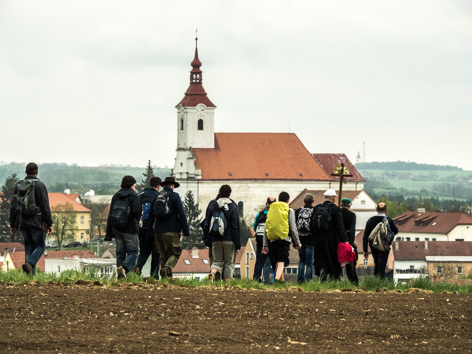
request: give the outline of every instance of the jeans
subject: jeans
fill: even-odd
[[[313,280],[313,273],[314,251],[314,246],[302,245],[302,248],[298,250],[299,255],[298,276],[299,281],[309,280]],[[306,266],[306,271],[305,269]]]
[[[151,262],[151,276],[157,274],[159,269],[159,254],[157,251],[154,240],[146,238],[146,234],[147,230],[143,229],[140,229],[139,236],[139,255],[137,259],[137,264],[136,266],[141,272],[148,259],[150,255],[152,255]]]
[[[25,244],[25,263],[31,264],[33,268],[33,274],[35,274],[36,269],[36,265],[43,253],[45,249],[45,233],[40,229],[33,227],[23,226],[21,229]]]
[[[257,237],[256,238],[257,249],[256,254],[256,260],[253,277],[254,280],[259,281],[263,274],[263,279],[265,284],[270,284],[271,279],[270,264],[270,260],[268,255],[262,253],[263,241]]]
[[[114,236],[116,243],[117,267],[121,267],[125,268],[126,272],[133,270],[135,265],[138,254],[138,238],[136,234],[132,234],[119,232],[112,236]]]

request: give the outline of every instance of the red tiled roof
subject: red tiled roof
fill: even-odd
[[[64,193],[65,196],[74,201],[76,201],[79,196],[79,194],[68,194]]]
[[[352,181],[365,182],[365,180],[362,176],[357,170],[345,154],[341,153],[316,153],[311,155],[319,164],[330,178],[334,181],[339,181],[339,177],[331,176],[333,172],[336,165],[339,164],[344,163],[345,167],[347,167],[350,174],[354,176],[352,177],[345,178],[346,181]]]
[[[290,206],[292,209],[296,209],[300,208],[304,206],[304,197],[306,193],[310,193],[314,195],[314,200],[315,200],[313,205],[315,206],[325,201],[325,195],[324,197],[325,190],[309,190],[305,189],[291,201]],[[357,191],[343,191],[342,196],[344,198],[348,198],[354,200],[363,190],[359,190]],[[339,192],[337,189],[336,191],[337,195]]]
[[[399,230],[399,232],[410,233],[432,233],[447,234],[458,225],[472,225],[472,218],[462,213],[449,213],[427,212],[406,212],[394,219],[395,223]]]
[[[11,260],[12,260],[14,269],[19,269],[25,262],[25,252],[11,252],[13,253],[9,253]],[[44,254],[43,254],[36,265],[36,267],[43,271],[45,271],[45,261]]]
[[[198,258],[192,258],[192,250],[182,250],[182,253],[179,259],[177,264],[172,272],[175,274],[180,273],[209,273],[210,269],[209,258],[209,248],[203,249],[198,249]],[[203,259],[206,259],[208,262],[208,264],[204,264]],[[185,261],[187,261],[191,264],[185,264]]]
[[[246,247],[241,247],[239,251],[236,256],[235,263],[236,264],[240,264],[241,261],[241,257],[242,258]]]
[[[49,193],[49,200],[51,209],[61,204],[64,205],[68,203],[72,205],[75,212],[90,212],[92,211],[81,204],[80,204],[71,199],[69,194],[59,193]]]
[[[49,259],[52,259],[63,258],[64,255],[67,258],[71,258],[75,256],[77,256],[80,258],[99,258],[99,257],[95,255],[95,253],[89,250],[70,250],[64,251],[46,251],[44,255],[45,256]]]
[[[357,250],[359,254],[363,252],[363,241],[364,231],[366,230],[362,230],[355,236],[354,243],[357,247]],[[368,247],[368,250],[370,254],[370,247]]]
[[[394,259],[398,261],[403,260],[425,260],[427,256],[472,256],[472,242],[460,241],[396,241],[392,246],[394,254]],[[425,249],[425,242],[428,242],[428,250]],[[396,243],[398,243],[398,250],[396,250]]]
[[[294,133],[215,133],[215,148],[211,149],[203,148],[193,148],[197,167],[201,171],[203,180],[295,180],[301,181],[308,180],[321,180],[326,181],[330,179],[314,159],[299,139]]]
[[[23,244],[19,242],[0,242],[0,254],[4,254],[4,250],[7,248],[9,253],[13,252],[15,249],[15,252],[20,252],[25,251],[25,248]]]

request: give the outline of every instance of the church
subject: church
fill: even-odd
[[[182,100],[176,105],[177,113],[177,146],[175,164],[171,174],[181,184],[177,191],[182,198],[187,191],[191,190],[203,211],[210,201],[215,198],[221,185],[228,184],[232,189],[231,198],[237,203],[241,216],[252,217],[263,208],[267,197],[272,196],[277,197],[282,190],[288,192],[294,201],[303,190],[322,191],[330,188],[339,189],[339,178],[331,176],[336,164],[345,163],[353,177],[345,179],[342,191],[363,191],[365,181],[352,164],[344,154],[311,154],[295,133],[268,133],[262,132],[214,133],[214,123],[216,106],[209,98],[202,84],[202,64],[198,56],[198,49],[196,45],[194,58],[191,63],[190,84]],[[375,203],[369,198],[369,210],[373,208]]]

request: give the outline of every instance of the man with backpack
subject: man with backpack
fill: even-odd
[[[139,201],[142,209],[141,218],[139,225],[139,254],[134,272],[135,274],[140,275],[142,270],[150,255],[152,255],[151,262],[151,275],[155,277],[157,276],[159,269],[159,254],[156,247],[153,235],[146,235],[150,224],[150,212],[152,203],[158,195],[161,187],[160,184],[163,181],[158,177],[151,177],[149,184],[150,184],[139,196]]]
[[[342,269],[338,261],[337,250],[339,242],[348,242],[345,232],[341,211],[339,207],[334,204],[336,196],[336,192],[332,189],[328,189],[324,194],[325,198],[325,202],[316,206],[313,212],[313,228],[314,236],[315,258],[314,262],[315,268],[315,274],[320,277],[323,282],[329,278],[333,280],[339,280],[342,273]]]
[[[53,224],[49,202],[48,192],[45,185],[37,178],[38,172],[38,167],[36,163],[28,163],[25,170],[26,177],[16,185],[10,211],[10,232],[14,236],[21,232],[23,236],[25,244],[25,262],[22,266],[23,271],[29,275],[34,275],[36,271],[36,265],[45,249],[45,231],[47,231],[49,236],[53,230]]]
[[[261,281],[261,276],[262,274],[264,283],[269,284],[270,282],[270,260],[267,254],[262,253],[263,243],[263,236],[266,225],[267,214],[269,209],[270,205],[277,200],[273,197],[268,197],[266,201],[265,207],[263,211],[259,212],[256,216],[253,228],[251,231],[256,239],[256,244],[257,248],[256,253],[256,261],[254,270],[253,279],[257,281]]]
[[[159,272],[161,278],[172,278],[172,269],[175,267],[182,252],[180,241],[180,232],[182,231],[184,237],[189,237],[189,229],[186,217],[180,196],[173,190],[181,185],[175,181],[174,177],[167,177],[164,181],[159,184],[164,188],[159,191],[157,196],[152,203],[150,211],[150,226],[147,232],[148,236],[153,235],[159,255],[160,263],[161,268]]]
[[[213,260],[208,278],[211,281],[215,281],[218,273],[225,282],[231,281],[234,272],[236,256],[241,246],[240,232],[238,210],[236,203],[230,197],[232,191],[230,185],[222,185],[219,191],[219,198],[216,199],[216,204],[211,219],[209,229],[209,235],[211,239]]]
[[[136,179],[132,176],[127,175],[122,178],[121,185],[121,189],[114,194],[111,201],[110,210],[107,221],[107,225],[105,241],[110,241],[113,236],[116,242],[117,270],[118,279],[124,278],[129,271],[133,271],[136,261],[138,253],[138,223],[141,217],[141,205],[139,201],[138,195],[135,191],[136,183]]]
[[[306,193],[304,197],[304,207],[296,210],[295,215],[297,222],[297,227],[298,233],[302,246],[298,251],[299,255],[298,278],[298,282],[302,283],[307,280],[313,280],[314,246],[314,238],[312,230],[313,225],[312,224],[313,211],[314,195],[310,193]]]
[[[289,259],[290,245],[292,242],[293,247],[298,250],[302,247],[299,239],[294,210],[289,207],[290,195],[286,192],[280,192],[278,201],[271,204],[267,215],[266,226],[263,238],[263,248],[262,252],[269,255],[272,267],[275,273],[275,281],[284,282],[283,271],[287,260]]]
[[[367,221],[363,239],[364,259],[368,259],[369,254],[368,251],[367,244],[369,244],[374,261],[374,276],[378,276],[381,280],[385,278],[385,269],[387,264],[390,247],[395,235],[398,233],[398,229],[392,219],[386,215],[387,209],[387,205],[384,203],[379,203],[376,209],[378,213],[377,215],[372,217]],[[380,251],[378,246],[373,245],[373,242],[368,238],[374,236],[373,234],[377,232],[381,233],[381,225],[380,224],[385,222],[387,223],[388,232],[391,235],[377,235],[380,237],[388,237]]]
[[[357,285],[359,281],[356,272],[356,267],[358,255],[357,248],[355,244],[356,220],[356,214],[349,210],[352,204],[351,199],[347,198],[342,198],[341,205],[341,209],[344,227],[349,244],[353,247],[356,256],[356,260],[346,265],[346,273],[348,278],[350,282]]]

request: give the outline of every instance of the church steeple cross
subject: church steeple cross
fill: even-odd
[[[343,182],[345,177],[353,177],[353,175],[348,173],[350,172],[349,171],[347,167],[345,167],[344,163],[341,163],[341,165],[337,164],[331,176],[335,176],[340,178],[340,182],[338,200],[338,206],[341,206]]]

